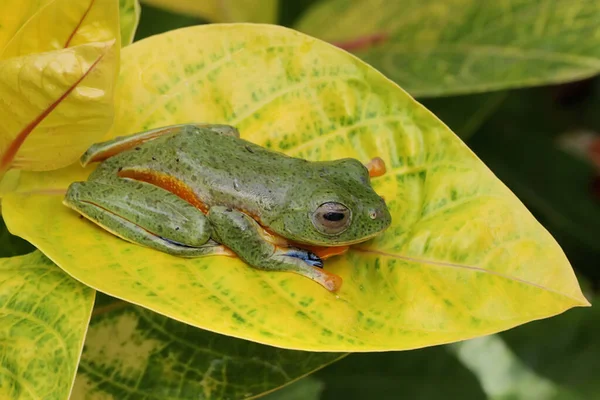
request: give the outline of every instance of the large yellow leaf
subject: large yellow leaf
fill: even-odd
[[[36,251],[24,256],[0,259],[0,397],[4,400],[15,399],[67,399],[73,383],[94,301],[95,292],[67,275],[40,252]]]
[[[187,28],[148,38],[124,49],[117,94],[118,111],[112,135],[120,135],[163,125],[195,121],[236,124],[245,139],[313,161],[353,156],[364,162],[377,155],[385,159],[389,173],[373,181],[375,189],[387,199],[394,220],[387,233],[369,243],[355,246],[347,255],[327,260],[326,268],[344,278],[342,289],[335,294],[296,274],[256,271],[236,259],[220,257],[182,259],[127,243],[92,224],[61,204],[64,191],[70,181],[85,179],[91,168],[84,170],[75,165],[64,170],[42,174],[22,173],[20,189],[3,199],[3,213],[10,231],[32,242],[71,275],[97,289],[187,323],[216,332],[282,347],[310,350],[361,351],[410,349],[474,337],[499,331],[533,320],[551,316],[576,306],[588,306],[566,257],[556,242],[519,201],[444,124],[387,78],[355,57],[328,44],[282,27],[250,24],[230,24]]]
[[[67,165],[73,162],[89,144],[99,139],[109,128],[113,119],[113,87],[118,72],[120,35],[119,30],[118,0],[55,0],[42,8],[25,23],[5,46],[0,55],[0,120],[4,122],[0,126],[0,177],[8,168],[38,170],[47,170]]]
[[[0,49],[2,49],[21,27],[30,18],[42,7],[54,0],[3,0],[1,7],[2,12],[0,14]]]
[[[93,42],[109,42],[115,40],[120,41],[119,14],[118,0],[54,0],[43,7],[36,13],[19,29],[2,50],[0,59],[4,59],[36,53],[58,50]]]
[[[143,3],[162,8],[172,11],[197,16],[212,22],[246,22],[269,23],[276,23],[278,15],[278,4],[279,0],[142,0]]]
[[[442,96],[573,81],[599,74],[600,67],[600,2],[593,0],[515,0],[505,1],[483,0],[325,0],[318,2],[306,12],[295,26],[300,31],[334,43],[356,54],[394,80],[414,96]]]
[[[82,6],[91,11],[91,5],[98,7],[101,3],[96,0],[74,1],[69,1],[66,8],[64,1],[56,0],[3,0],[2,7],[2,12],[0,15],[0,49],[3,49],[19,29],[32,17],[48,4],[54,2],[61,5],[62,11],[69,11],[72,17],[77,18],[77,8],[81,9]],[[135,32],[139,21],[140,13],[139,0],[119,0],[120,31],[122,47],[132,43]],[[98,19],[94,12],[89,13],[80,19],[81,23],[77,30]],[[56,30],[52,27],[41,37],[36,38],[38,41],[43,40],[47,43],[49,38],[53,38]],[[56,15],[57,19],[64,23],[60,15]],[[54,41],[57,46],[61,41]],[[66,25],[60,27],[64,29]]]
[[[73,391],[72,400],[112,398],[117,399],[133,398],[138,399],[155,398],[151,395],[168,396],[168,400],[203,399],[247,399],[274,390],[345,356],[339,353],[315,353],[286,350],[220,335],[198,329],[137,306],[106,296],[99,295],[92,316]]]

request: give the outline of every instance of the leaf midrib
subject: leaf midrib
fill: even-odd
[[[516,282],[529,286],[535,287],[542,290],[553,293],[571,300],[581,306],[591,306],[590,302],[583,303],[578,299],[569,295],[548,287],[523,279],[498,272],[486,269],[482,267],[436,260],[424,259],[414,257],[398,255],[368,248],[358,247],[352,247],[352,250],[360,253],[371,254],[423,264],[440,267],[449,267],[462,269],[476,272],[485,273]]]

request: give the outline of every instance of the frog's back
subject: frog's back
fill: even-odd
[[[158,138],[138,147],[122,157],[115,157],[113,163],[120,164],[127,164],[132,167],[161,172],[176,179],[192,189],[201,202],[208,206],[217,205],[224,205],[244,210],[261,217],[270,210],[285,204],[297,189],[303,179],[313,174],[310,163],[302,159],[294,158],[269,150],[237,137],[219,134],[208,129],[191,127],[177,134]]]

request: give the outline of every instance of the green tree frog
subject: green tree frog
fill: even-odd
[[[262,270],[293,272],[312,279],[331,291],[339,290],[341,278],[323,269],[322,259],[342,252],[350,245],[368,240],[384,231],[391,224],[391,216],[383,199],[371,187],[370,176],[376,176],[386,169],[379,158],[366,166],[352,158],[314,162],[288,156],[262,147],[240,138],[238,130],[232,126],[213,124],[183,124],[158,128],[92,145],[81,158],[82,166],[94,162],[101,162],[85,181],[70,184],[63,203],[108,231],[127,241],[181,257],[195,257],[214,254],[236,256],[252,267]]]

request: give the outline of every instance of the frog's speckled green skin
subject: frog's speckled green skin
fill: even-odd
[[[87,182],[77,182],[70,185],[64,203],[122,238],[175,255],[191,257],[213,253],[221,242],[254,268],[276,270],[292,270],[319,281],[319,270],[296,256],[288,256],[262,237],[260,225],[291,241],[318,246],[338,246],[364,241],[380,233],[390,225],[391,217],[383,200],[371,187],[367,168],[355,159],[320,162],[311,162],[268,150],[240,138],[236,129],[225,125],[182,125],[162,128],[165,134],[106,159],[90,176]],[[140,169],[160,172],[185,183],[210,210],[206,216],[194,206],[174,194],[148,183],[118,177],[117,173],[124,169]],[[321,204],[332,201],[344,204],[351,212],[351,222],[349,228],[337,235],[323,235],[313,225],[310,217]],[[93,145],[81,160],[85,162],[103,149],[128,140],[131,136]]]

